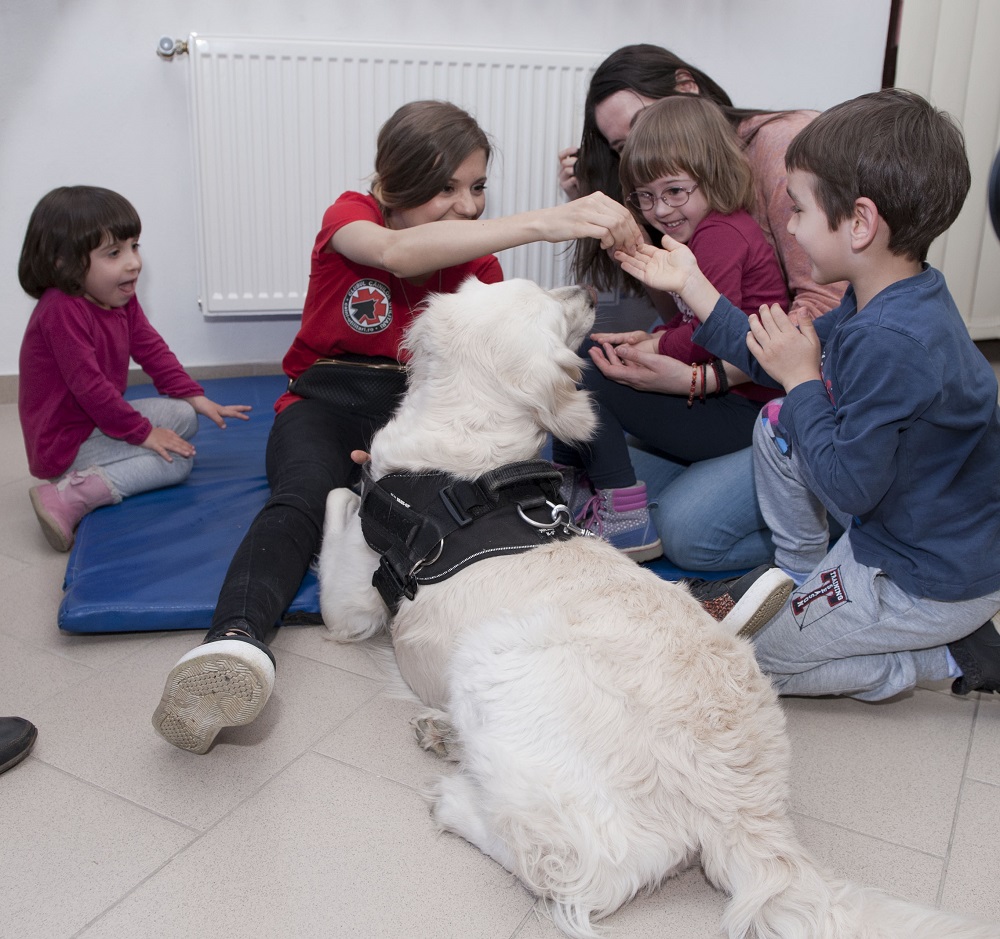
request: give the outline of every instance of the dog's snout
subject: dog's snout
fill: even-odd
[[[569,302],[578,302],[582,300],[591,308],[596,308],[598,300],[598,294],[595,288],[591,285],[576,285],[566,287],[556,288],[550,293],[564,303]]]

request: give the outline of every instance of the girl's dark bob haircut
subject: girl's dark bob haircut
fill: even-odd
[[[89,270],[91,252],[107,240],[137,239],[141,231],[141,222],[135,209],[124,197],[108,189],[81,185],[55,188],[40,200],[30,217],[18,265],[18,275],[21,286],[32,298],[39,299],[47,288],[54,287],[71,296],[82,296],[83,283]]]

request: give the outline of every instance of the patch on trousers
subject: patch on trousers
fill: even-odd
[[[787,439],[786,433],[780,424],[780,411],[784,398],[778,398],[766,403],[760,413],[760,419],[763,428],[780,452],[785,456],[789,456],[791,452],[791,446]]]
[[[802,592],[793,593],[790,602],[790,608],[801,631],[824,617],[840,606],[850,601],[838,567],[818,574],[806,583],[811,584],[818,582],[817,586]]]

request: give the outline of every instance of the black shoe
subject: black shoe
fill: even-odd
[[[762,565],[740,577],[717,580],[688,579],[680,581],[713,617],[731,629],[732,633],[744,638],[751,638],[778,613],[791,593],[795,583],[780,568]]]
[[[1000,633],[996,624],[996,616],[971,634],[960,640],[947,644],[951,654],[964,673],[952,683],[952,692],[958,695],[966,695],[973,691],[988,693],[1000,692]]]
[[[0,773],[10,769],[26,757],[32,748],[37,737],[37,729],[31,722],[19,717],[0,717]]]

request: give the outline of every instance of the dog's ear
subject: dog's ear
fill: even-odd
[[[546,366],[538,369],[534,401],[535,418],[539,426],[556,437],[567,442],[581,442],[590,438],[596,428],[597,419],[590,401],[589,392],[577,386],[581,379],[583,360],[569,349],[563,349],[550,359]]]
[[[474,285],[483,285],[472,275],[453,293],[430,293],[423,303],[424,312],[414,317],[403,337],[400,348],[408,357],[408,367],[412,369],[421,367],[421,363],[425,363],[433,359],[435,351],[441,347],[446,338],[454,333],[453,322],[468,301],[460,299],[459,295],[475,289]],[[433,315],[427,316],[425,312],[433,308]]]

